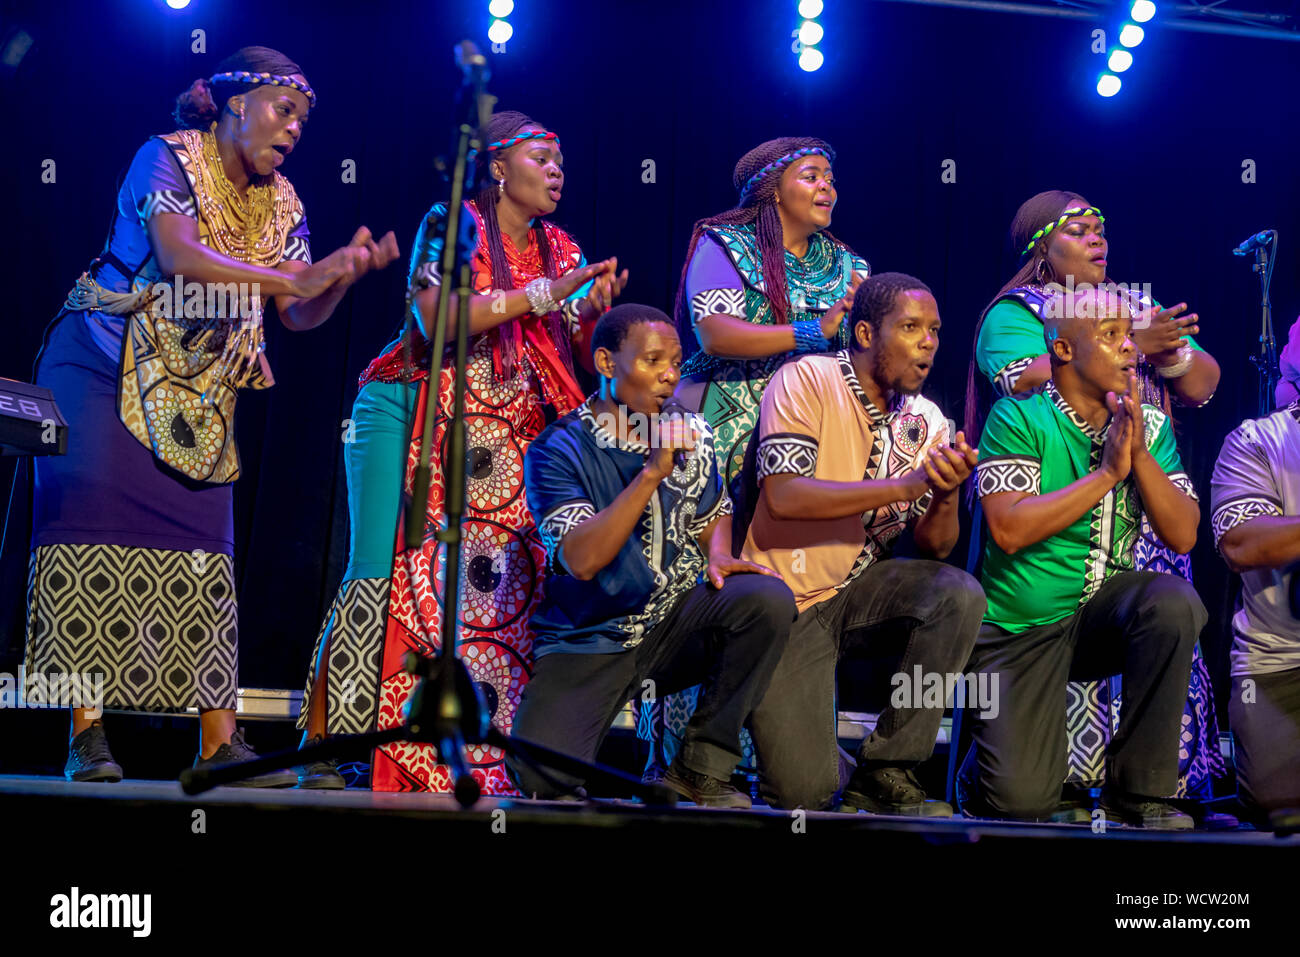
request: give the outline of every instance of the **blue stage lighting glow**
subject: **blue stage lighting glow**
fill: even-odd
[[[807,20],[800,25],[799,34],[799,41],[805,46],[813,46],[820,42],[824,36],[824,28],[818,23],[811,20]]]
[[[1115,95],[1119,90],[1121,86],[1120,78],[1110,73],[1104,73],[1099,79],[1097,85],[1097,92],[1104,97],[1110,97]]]
[[[810,72],[818,70],[824,64],[824,57],[822,53],[814,47],[806,47],[801,53],[799,57],[799,67],[805,71]]]
[[[514,0],[492,0],[489,4],[489,12],[492,17],[500,19],[507,17],[514,11]]]
[[[1132,20],[1138,23],[1144,23],[1152,19],[1156,13],[1156,5],[1150,0],[1135,0],[1132,6],[1131,15]]]
[[[183,9],[189,5],[190,0],[166,0],[167,5],[173,9]]]
[[[1123,47],[1133,48],[1140,44],[1144,37],[1144,30],[1135,24],[1131,23],[1125,23],[1121,29],[1119,37],[1119,41]]]
[[[800,16],[806,19],[812,19],[818,17],[822,12],[824,7],[823,0],[800,0],[798,7],[798,12]]]
[[[513,28],[508,21],[497,19],[490,25],[488,32],[488,37],[492,43],[503,44],[507,42],[513,35]]]
[[[1121,73],[1127,70],[1132,65],[1133,59],[1132,55],[1127,49],[1117,48],[1110,53],[1108,60],[1108,68],[1115,73]]]

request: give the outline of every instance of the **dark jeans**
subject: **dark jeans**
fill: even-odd
[[[750,726],[762,772],[764,797],[773,806],[818,809],[827,806],[840,786],[834,670],[849,641],[869,641],[877,628],[905,625],[911,632],[897,672],[910,680],[916,666],[929,673],[948,674],[959,672],[967,662],[987,604],[979,584],[966,572],[936,561],[898,559],[878,561],[836,595],[805,610],[791,630],[789,643],[764,698],[751,717]],[[860,760],[902,766],[918,764],[932,754],[944,707],[924,707],[916,700],[911,707],[885,707],[872,734],[861,744]]]
[[[1284,807],[1300,807],[1300,668],[1285,671],[1237,676],[1232,679],[1232,694],[1229,705],[1230,722],[1235,742],[1235,760],[1240,796],[1252,810],[1265,812]],[[1243,688],[1243,681],[1253,681],[1253,689]]]
[[[1066,681],[1093,680],[1122,673],[1124,701],[1119,726],[1107,750],[1107,785],[1132,794],[1156,797],[1172,794],[1177,784],[1179,738],[1194,646],[1209,616],[1192,585],[1178,575],[1133,570],[1112,576],[1076,613],[1061,621],[1012,634],[988,623],[981,629],[971,663],[972,670],[999,675],[999,714],[986,718],[968,710],[977,756],[980,795],[973,810],[992,817],[1044,819],[1056,810],[1066,772]]]
[[[697,584],[638,646],[623,652],[606,654],[553,652],[538,659],[532,678],[525,687],[514,719],[513,733],[524,739],[587,761],[593,760],[615,717],[629,699],[642,695],[644,681],[654,681],[653,695],[660,696],[703,683],[699,704],[686,730],[679,760],[687,769],[727,781],[740,756],[739,737],[743,723],[762,696],[785,647],[790,625],[797,613],[790,589],[777,578],[755,574],[735,574],[725,579],[723,589]],[[506,764],[514,782],[526,796],[554,797],[565,792],[526,764],[510,758]],[[568,788],[580,784],[579,780],[547,769],[547,775]]]

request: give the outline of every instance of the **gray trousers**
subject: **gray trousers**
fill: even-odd
[[[839,658],[851,642],[869,641],[875,628],[903,625],[910,634],[897,672],[910,680],[918,665],[924,673],[950,674],[960,671],[968,661],[987,603],[979,584],[965,572],[937,561],[898,559],[878,561],[838,594],[803,611],[791,629],[788,644],[762,700],[750,718],[750,728],[763,777],[763,797],[775,807],[819,809],[828,806],[839,787],[835,670]],[[873,732],[862,744],[859,760],[909,767],[931,756],[945,707],[911,700],[912,707],[885,707]]]
[[[1172,794],[1177,784],[1179,736],[1194,646],[1209,616],[1191,584],[1177,575],[1135,570],[1112,576],[1076,613],[1064,620],[1011,634],[989,623],[981,629],[971,663],[972,670],[999,675],[1000,700],[997,717],[983,718],[969,710],[978,763],[979,795],[972,810],[995,818],[1045,819],[1057,808],[1066,772],[1066,681],[1091,680],[1119,673],[1123,675],[1124,703],[1119,725],[1107,749],[1107,783],[1131,794],[1160,797]]]
[[[1229,710],[1231,726],[1235,741],[1235,761],[1240,797],[1252,810],[1265,812],[1284,807],[1300,807],[1300,668],[1285,671],[1254,674],[1233,677]],[[1253,682],[1253,688],[1242,687],[1245,681]]]

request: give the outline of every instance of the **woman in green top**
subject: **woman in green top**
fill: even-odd
[[[738,207],[695,223],[676,302],[676,317],[685,343],[694,334],[702,348],[684,364],[676,396],[687,406],[702,413],[712,426],[721,471],[739,516],[752,509],[757,490],[741,482],[746,451],[757,423],[761,395],[779,365],[798,355],[848,348],[848,334],[843,322],[858,284],[869,275],[869,264],[828,231],[837,196],[831,147],[820,139],[787,136],[766,142],[745,153],[734,168],[733,183],[739,194]],[[696,689],[644,703],[638,735],[652,744],[646,777],[654,780],[670,764],[695,705]],[[738,519],[732,541],[742,542],[745,524]],[[753,754],[747,739],[741,745],[747,758]]]
[[[976,437],[994,399],[1040,388],[1051,376],[1040,311],[1052,292],[1046,287],[1109,283],[1104,216],[1077,193],[1055,190],[1039,193],[1022,204],[1011,225],[1012,248],[1021,254],[1022,266],[999,292],[977,323],[974,355],[968,375],[966,435]],[[1137,372],[1144,400],[1170,413],[1172,405],[1196,407],[1207,404],[1219,383],[1219,364],[1193,340],[1199,318],[1183,302],[1165,310],[1135,287],[1128,287],[1135,314],[1145,312],[1146,325],[1130,334],[1140,353]],[[1118,678],[1113,692],[1106,682],[1071,682],[1067,699],[1069,760],[1067,780],[1088,787],[1100,785],[1104,777],[1105,748],[1118,718]],[[1176,797],[1210,797],[1210,779],[1224,774],[1210,679],[1198,646],[1194,660],[1182,736],[1179,743],[1180,777]],[[1145,517],[1133,551],[1137,569],[1170,572],[1191,580],[1190,558],[1167,549],[1154,534]]]

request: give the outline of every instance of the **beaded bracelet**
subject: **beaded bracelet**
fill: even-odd
[[[540,316],[547,315],[559,309],[559,304],[552,295],[552,281],[546,277],[540,277],[526,284],[524,290],[534,313]]]
[[[828,341],[823,333],[820,320],[812,320],[797,321],[789,323],[794,333],[796,346],[794,351],[802,353],[823,352],[828,350]]]
[[[1188,372],[1192,364],[1195,352],[1189,344],[1185,344],[1177,350],[1177,361],[1169,366],[1156,366],[1155,370],[1158,376],[1169,379],[1182,377]]]

